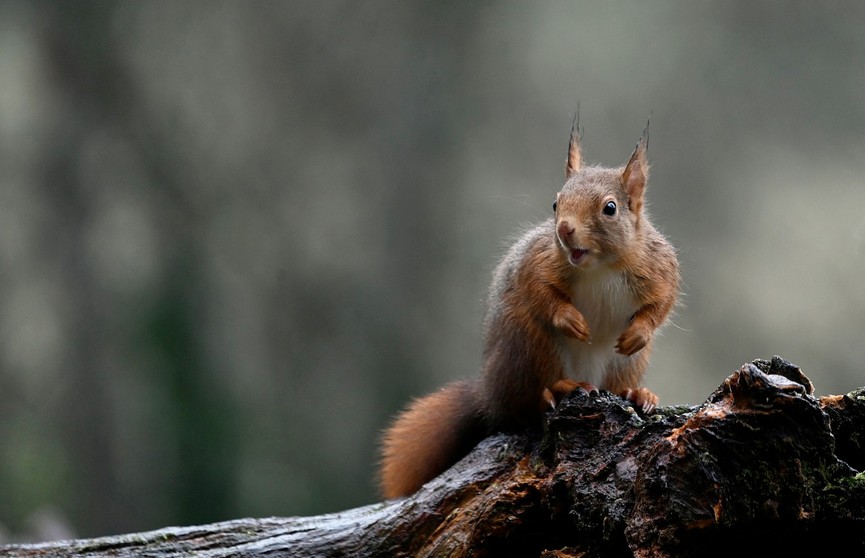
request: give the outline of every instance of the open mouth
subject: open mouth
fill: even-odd
[[[568,252],[568,259],[572,265],[576,266],[583,262],[587,256],[589,251],[584,249],[576,248],[570,248]]]

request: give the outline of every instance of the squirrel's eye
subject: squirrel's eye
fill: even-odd
[[[615,214],[616,212],[617,207],[615,202],[614,201],[610,201],[605,204],[605,205],[602,211],[606,215],[611,216]]]
[[[554,201],[552,206],[553,208],[554,213],[556,212],[557,208],[557,201],[558,200]]]

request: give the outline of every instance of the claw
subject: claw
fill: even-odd
[[[556,404],[555,398],[552,392],[548,388],[544,388],[542,393],[542,397],[547,404],[551,409],[555,410]]]

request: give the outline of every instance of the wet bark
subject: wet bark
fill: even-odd
[[[317,517],[244,519],[196,527],[168,528],[151,532],[94,539],[0,548],[1,555],[14,557],[175,556],[381,556],[608,556],[819,555],[850,548],[855,556],[865,549],[865,387],[844,395],[814,398],[811,383],[797,367],[777,357],[747,364],[729,377],[701,406],[664,407],[647,417],[613,394],[572,393],[547,417],[543,432],[492,436],[480,444],[470,455],[408,498]]]

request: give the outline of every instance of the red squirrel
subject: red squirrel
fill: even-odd
[[[626,165],[617,169],[583,165],[578,131],[572,129],[566,163],[566,180],[553,205],[554,217],[524,232],[498,264],[491,283],[485,324],[485,342],[480,379],[451,383],[435,393],[413,401],[384,434],[380,478],[382,493],[387,498],[409,495],[461,458],[489,433],[540,426],[543,413],[567,393],[578,388],[596,392],[597,386],[626,398],[647,414],[653,411],[659,398],[640,384],[650,356],[654,332],[665,323],[678,298],[680,277],[675,249],[651,223],[643,204],[648,175],[647,128]]]

